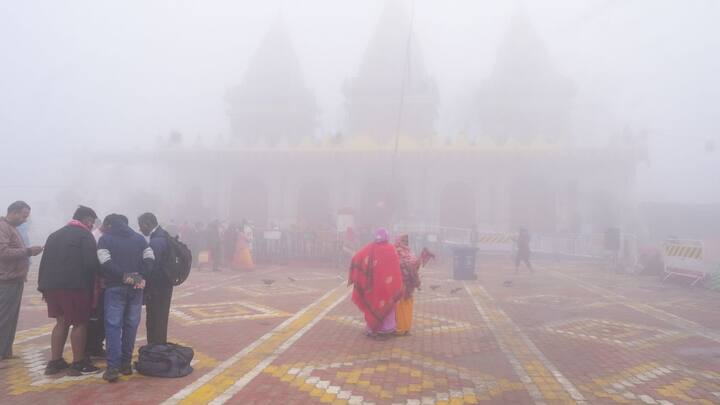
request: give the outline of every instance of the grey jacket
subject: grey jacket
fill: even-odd
[[[4,217],[0,217],[0,283],[7,283],[22,282],[26,281],[26,277],[29,269],[29,263],[30,251],[25,245],[20,234]]]

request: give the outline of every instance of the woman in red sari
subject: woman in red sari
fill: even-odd
[[[373,337],[385,337],[392,336],[396,330],[395,309],[395,304],[403,295],[403,284],[399,258],[393,244],[388,243],[388,232],[384,229],[379,229],[376,233],[374,242],[367,245],[352,257],[348,285],[354,285],[352,300],[364,314],[367,326],[367,335]]]

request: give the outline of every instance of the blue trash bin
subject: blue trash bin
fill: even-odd
[[[453,248],[453,278],[456,280],[476,280],[477,278],[475,271],[477,248],[469,246],[458,246]]]

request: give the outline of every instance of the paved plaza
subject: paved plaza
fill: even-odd
[[[720,404],[720,294],[700,288],[690,288],[680,282],[663,284],[657,278],[612,274],[590,261],[538,261],[535,274],[514,275],[509,259],[478,257],[478,281],[453,281],[448,268],[439,265],[423,270],[423,289],[416,294],[413,335],[378,342],[365,337],[363,319],[350,300],[345,271],[306,264],[258,268],[255,272],[193,272],[189,280],[175,291],[171,316],[170,339],[195,348],[194,374],[178,379],[147,378],[136,374],[111,385],[101,379],[101,374],[81,377],[46,377],[43,373],[49,354],[49,335],[52,325],[36,287],[35,271],[26,285],[12,366],[0,372],[0,402],[10,404],[263,404],[478,404]],[[139,332],[138,346],[144,344],[144,325]],[[68,346],[65,359],[71,358]]]

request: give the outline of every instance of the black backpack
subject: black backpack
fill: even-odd
[[[152,343],[140,347],[138,361],[135,362],[135,369],[142,375],[159,377],[172,378],[183,377],[192,373],[193,369],[190,364],[194,356],[194,352],[192,348],[182,346],[173,343],[161,344],[156,344]]]
[[[178,236],[173,237],[168,235],[167,240],[167,253],[163,267],[165,274],[172,285],[177,286],[183,283],[189,275],[192,264],[192,254],[189,248],[184,243],[180,241]]]

